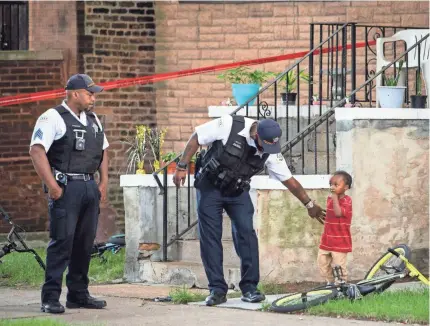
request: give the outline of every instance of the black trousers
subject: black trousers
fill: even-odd
[[[42,287],[41,299],[43,303],[59,300],[61,292],[63,275],[67,267],[66,284],[68,288],[67,300],[77,300],[88,296],[88,273],[92,248],[96,234],[99,212],[100,193],[94,180],[85,181],[81,180],[68,181],[63,196],[59,199],[54,201],[50,199],[49,204],[50,226],[50,241],[47,250],[45,281]]]
[[[202,260],[209,283],[209,289],[214,292],[227,293],[228,287],[225,281],[223,270],[222,225],[223,218],[222,213],[224,208],[232,222],[232,231],[235,250],[241,261],[241,280],[239,284],[242,293],[255,290],[258,284],[260,278],[259,269],[259,259],[258,240],[253,225],[253,220],[254,208],[248,191],[237,197],[226,197],[221,195],[220,191],[213,187],[207,180],[203,180],[198,187],[198,218],[201,256]]]

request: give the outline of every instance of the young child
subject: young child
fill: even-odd
[[[342,279],[346,281],[348,273],[347,270],[347,253],[352,251],[352,243],[350,231],[352,216],[352,202],[351,197],[344,195],[346,191],[351,188],[352,182],[352,178],[346,171],[336,171],[330,179],[330,186],[331,196],[327,197],[326,215],[323,233],[321,239],[319,249],[317,262],[322,276],[326,279],[327,283],[334,283],[334,277],[332,271],[332,264],[341,266],[343,275]]]

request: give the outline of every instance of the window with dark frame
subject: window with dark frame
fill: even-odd
[[[0,1],[0,51],[21,50],[28,50],[28,33],[29,35],[28,26],[28,1]]]

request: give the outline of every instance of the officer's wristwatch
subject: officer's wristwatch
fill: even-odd
[[[308,209],[310,209],[314,207],[314,204],[312,200],[310,200],[306,205],[305,203],[305,207]]]
[[[182,162],[178,162],[176,166],[177,166],[178,169],[183,170],[187,170],[187,163]]]

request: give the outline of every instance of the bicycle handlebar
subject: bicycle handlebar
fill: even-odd
[[[388,252],[389,252],[396,256],[397,257],[401,256],[400,255],[399,253],[394,250],[390,248],[389,247]]]
[[[10,223],[11,222],[10,218],[4,209],[0,206],[0,214],[3,215],[4,218],[6,222]]]

